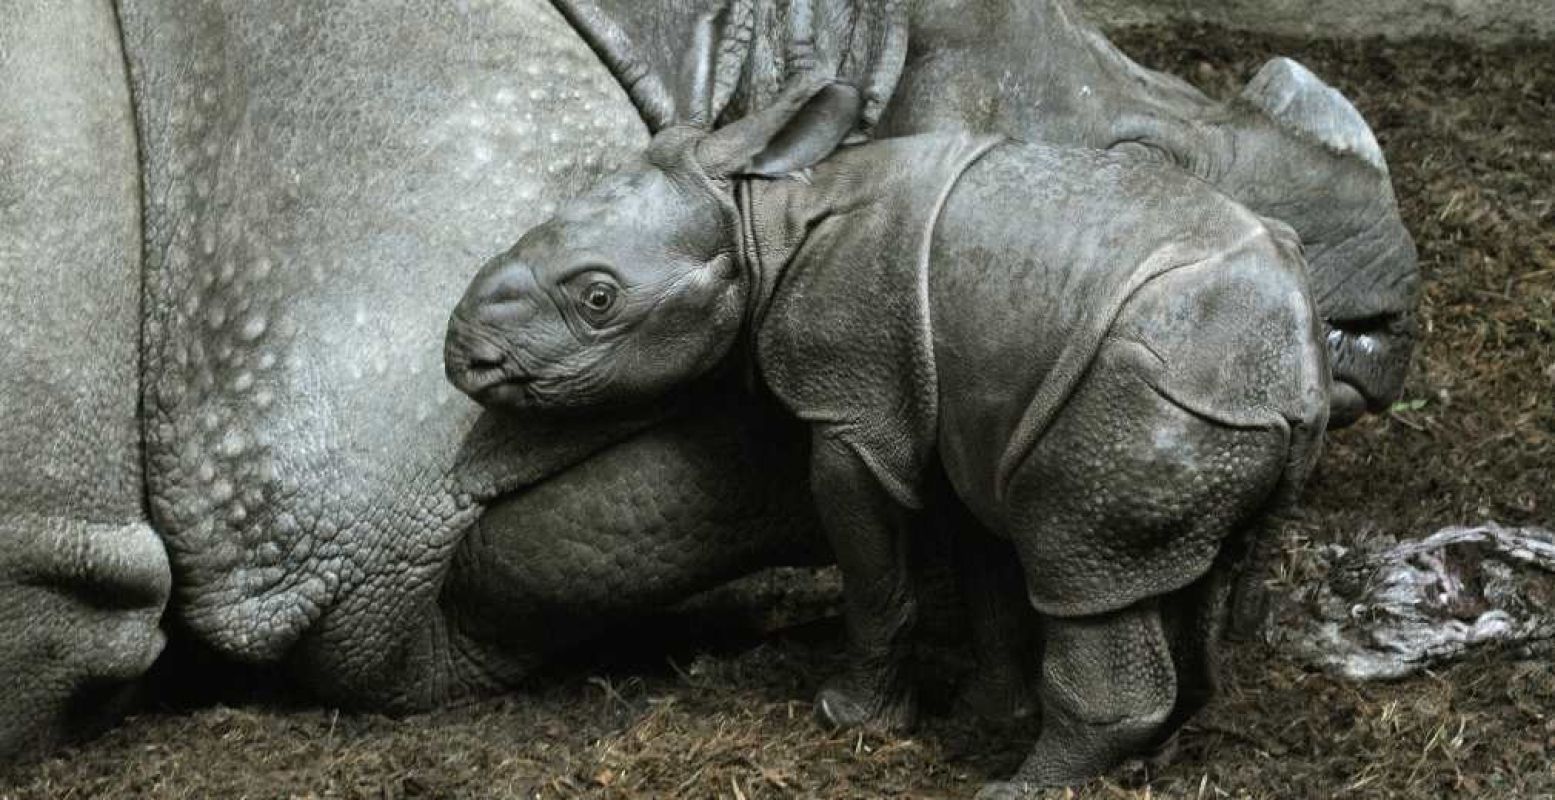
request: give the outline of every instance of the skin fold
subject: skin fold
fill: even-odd
[[[379,710],[417,709],[505,686],[584,631],[671,596],[695,591],[807,544],[803,506],[777,502],[803,484],[757,481],[767,464],[726,458],[758,416],[700,419],[680,408],[652,410],[613,421],[517,419],[485,413],[442,381],[440,340],[446,311],[468,280],[475,257],[549,214],[565,197],[641,145],[642,125],[605,70],[550,7],[534,0],[504,4],[183,2],[131,0],[120,7],[145,163],[148,280],[146,440],[151,519],[166,542],[178,580],[173,613],[199,640],[233,660],[280,664],[323,701]],[[604,584],[622,590],[596,609],[587,600]],[[642,482],[653,473],[668,481],[660,499]],[[729,471],[708,474],[714,458],[730,460]]]
[[[1417,332],[1415,313],[1420,281],[1415,243],[1402,221],[1384,157],[1369,126],[1348,101],[1299,64],[1284,58],[1270,61],[1231,102],[1215,101],[1173,76],[1145,69],[1120,52],[1066,0],[922,0],[912,5],[911,45],[901,84],[880,127],[888,135],[962,128],[1060,144],[1121,151],[1172,164],[1206,181],[1253,212],[1287,223],[1299,235],[1308,264],[1313,296],[1322,315],[1335,384],[1330,425],[1341,426],[1388,408],[1401,392]]]
[[[167,626],[234,660],[282,665],[323,703],[405,711],[511,685],[544,657],[594,629],[763,565],[814,560],[818,527],[806,495],[806,446],[760,433],[781,424],[769,408],[749,407],[728,384],[709,387],[697,405],[677,401],[600,420],[487,413],[444,384],[438,347],[447,313],[478,263],[643,146],[641,113],[570,21],[541,0],[458,4],[204,0],[22,2],[0,33],[0,108],[37,110],[0,124],[0,229],[5,331],[10,335],[0,399],[9,427],[0,434],[0,642],[0,662],[12,686],[0,725],[0,759],[92,726],[162,647],[157,622],[171,590]],[[912,63],[888,21],[905,12],[925,31],[918,8],[865,7],[856,42],[872,54],[845,67],[863,86],[866,121],[895,86],[890,64]],[[1349,301],[1353,286],[1410,287],[1409,280],[1336,281],[1319,306]],[[1356,307],[1390,327],[1401,312],[1364,297]],[[1373,245],[1334,234],[1332,252],[1369,254]],[[760,108],[769,96],[741,88],[729,108]],[[684,51],[680,18],[650,17]],[[782,75],[782,47],[767,48],[767,75]],[[1268,165],[1290,160],[1271,132]],[[1354,365],[1382,347],[1347,347]],[[697,19],[691,0],[664,7]],[[1286,186],[1278,172],[1246,185]],[[644,483],[645,464],[664,484]]]

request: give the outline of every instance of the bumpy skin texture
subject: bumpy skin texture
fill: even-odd
[[[718,395],[681,421],[653,429],[490,508],[463,540],[451,569],[441,606],[460,634],[463,654],[479,667],[477,680],[510,684],[548,653],[582,642],[597,631],[762,567],[817,562],[825,551],[808,499],[801,435],[779,416],[764,413],[743,398]]]
[[[523,605],[512,594],[589,596],[617,562],[585,558],[563,577],[526,566],[528,547],[640,555],[658,542],[623,545],[621,532],[654,520],[650,492],[623,477],[645,459],[661,458],[669,475],[694,472],[704,483],[668,489],[673,522],[647,528],[687,551],[686,561],[648,559],[634,579],[646,586],[702,585],[737,568],[771,536],[802,538],[806,524],[741,526],[775,506],[760,492],[723,490],[753,476],[736,468],[709,479],[690,430],[728,441],[738,421],[672,422],[609,450],[646,424],[516,420],[487,416],[443,382],[439,346],[444,315],[482,256],[553,211],[555,204],[643,141],[641,124],[607,72],[554,11],[538,0],[452,4],[125,0],[121,10],[145,158],[148,289],[146,400],[150,505],[177,574],[176,616],[197,637],[234,659],[286,662],[304,683],[329,701],[391,710],[421,707],[513,679],[560,642],[552,626],[524,621],[530,612],[556,623],[610,617],[581,601]],[[710,521],[732,520],[752,541],[734,550],[711,546],[728,534]],[[461,540],[472,525],[478,530],[446,585]],[[497,557],[494,543],[512,543],[514,554]]]
[[[0,360],[0,642],[0,761],[78,731],[117,708],[119,689],[144,672],[163,645],[158,623],[170,591],[169,556],[178,584],[172,627],[237,660],[282,663],[327,702],[401,711],[511,684],[543,657],[591,630],[763,565],[814,560],[815,524],[803,500],[803,453],[764,445],[772,420],[759,408],[728,409],[727,391],[694,408],[657,408],[610,424],[488,416],[443,383],[439,347],[445,310],[481,258],[644,140],[641,123],[606,71],[548,4],[533,0],[455,4],[125,0],[116,10],[107,0],[11,3],[0,37],[0,105],[27,113],[6,116],[0,128],[0,321],[9,343]]]
[[[6,3],[0,34],[0,212],[0,448],[0,688],[0,763],[98,723],[116,707],[121,688],[144,671],[163,648],[158,623],[169,589],[168,560],[144,519],[137,410],[140,271],[138,189],[134,131],[123,61],[111,6],[106,0],[22,0]]]

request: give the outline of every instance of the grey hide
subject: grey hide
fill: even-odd
[[[0,304],[4,304],[0,444],[0,676],[9,682],[0,719],[0,761],[47,733],[80,730],[75,709],[104,707],[95,690],[139,675],[161,647],[156,621],[175,575],[170,624],[228,659],[280,665],[325,703],[401,711],[512,685],[546,654],[578,642],[592,631],[765,565],[814,559],[816,526],[805,502],[800,450],[757,434],[775,424],[757,409],[691,408],[661,425],[658,412],[612,423],[513,420],[483,412],[443,380],[441,344],[446,315],[481,259],[646,141],[641,121],[608,72],[543,0],[447,3],[202,0],[125,0],[117,6],[125,54],[109,0],[10,3],[0,34]],[[144,174],[136,179],[136,126]],[[793,480],[769,479],[784,464]]]
[[[451,381],[490,407],[505,407],[536,417],[652,402],[734,358],[808,428],[812,496],[844,575],[849,661],[844,673],[821,688],[818,715],[835,726],[910,726],[915,715],[913,680],[908,671],[917,601],[907,551],[920,520],[948,521],[955,538],[981,543],[990,533],[1018,552],[1019,573],[1006,583],[1007,553],[968,570],[977,608],[1041,612],[1043,730],[1015,785],[990,787],[992,794],[1020,792],[1019,784],[1068,785],[1163,744],[1213,691],[1213,651],[1226,610],[1227,580],[1270,516],[1290,508],[1316,458],[1328,414],[1329,373],[1319,320],[1293,233],[1266,221],[1176,168],[1113,154],[948,133],[869,142],[830,155],[867,108],[863,93],[825,71],[799,74],[768,106],[708,132],[721,107],[696,96],[713,91],[705,81],[686,85],[684,107],[715,112],[665,125],[641,157],[562,208],[481,270],[449,320],[447,368]],[[705,37],[689,63],[718,51]],[[974,613],[973,625],[1004,625]]]
[[[140,266],[138,182],[129,94],[112,9],[95,0],[16,0],[6,3],[0,30],[0,215],[0,444],[0,756],[39,750],[64,735],[95,725],[118,704],[126,683],[144,671],[163,648],[158,623],[169,589],[168,561],[145,519],[137,411]]]
[[[1402,388],[1416,335],[1415,315],[1419,278],[1415,246],[1401,219],[1383,155],[1370,129],[1349,101],[1293,60],[1275,58],[1254,77],[1239,97],[1225,103],[1212,100],[1182,80],[1138,66],[1085,21],[1069,0],[813,0],[817,49],[867,61],[880,51],[854,54],[828,24],[845,31],[851,18],[880,21],[904,10],[908,13],[907,56],[896,90],[876,130],[883,136],[942,130],[969,130],[1061,144],[1125,151],[1180,166],[1259,214],[1289,223],[1302,240],[1319,309],[1325,319],[1335,383],[1330,424],[1338,426],[1389,407]],[[631,84],[643,74],[673,76],[697,16],[717,7],[747,8],[757,23],[744,93],[758,99],[730,109],[735,117],[773,94],[786,65],[780,56],[791,38],[783,18],[790,4],[774,0],[677,0],[659,5],[629,0],[554,0],[560,7],[576,9],[573,19],[616,73]],[[857,82],[844,68],[838,76]]]

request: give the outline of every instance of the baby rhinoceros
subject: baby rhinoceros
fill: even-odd
[[[1294,237],[1176,170],[1126,157],[959,135],[931,135],[840,147],[860,112],[860,94],[842,83],[799,77],[771,106],[714,131],[672,126],[655,136],[642,159],[597,186],[482,269],[452,318],[447,351],[450,378],[474,396],[523,409],[583,409],[650,399],[705,373],[736,353],[750,357],[762,384],[811,430],[813,494],[844,575],[851,669],[820,692],[818,712],[837,725],[910,722],[913,692],[903,669],[915,604],[905,563],[906,525],[933,481],[946,480],[974,524],[1013,544],[1025,579],[1024,597],[1043,617],[1042,733],[1017,781],[1048,785],[1071,784],[1160,745],[1205,701],[1226,573],[1263,519],[1291,501],[1308,472],[1326,421],[1329,380],[1319,325]]]

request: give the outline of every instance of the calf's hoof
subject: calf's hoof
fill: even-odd
[[[829,681],[818,694],[815,704],[817,717],[828,726],[841,729],[863,729],[883,733],[900,733],[910,730],[916,722],[916,700],[914,692],[907,688],[886,686],[891,681],[879,680],[865,680],[850,676],[843,676]]]
[[[1260,581],[1248,580],[1238,586],[1232,595],[1223,636],[1232,642],[1256,642],[1262,640],[1271,602],[1270,590]]]
[[[969,711],[982,721],[997,726],[1014,728],[1028,726],[1039,717],[1039,705],[1034,695],[1026,686],[1023,680],[999,680],[977,675],[956,700],[956,707]]]

